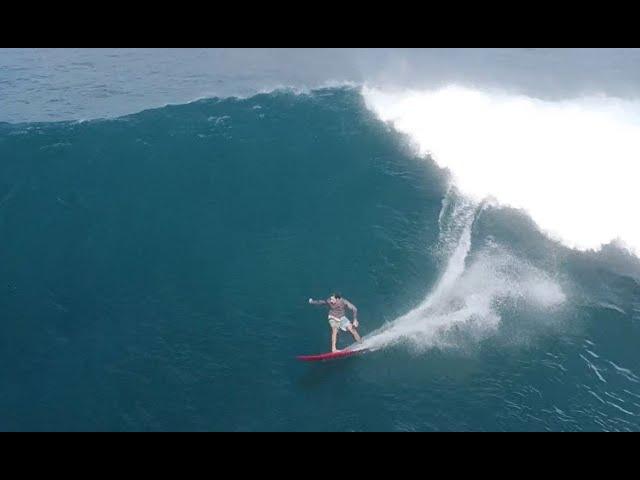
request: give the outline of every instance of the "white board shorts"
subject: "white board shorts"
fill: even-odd
[[[350,326],[352,325],[348,318],[344,316],[339,319],[333,316],[329,316],[328,319],[329,323],[332,328],[339,328],[344,331],[347,331]]]

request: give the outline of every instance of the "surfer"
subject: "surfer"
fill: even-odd
[[[332,331],[331,344],[332,352],[338,352],[336,346],[338,330],[349,331],[357,342],[361,343],[362,340],[356,329],[359,325],[357,318],[357,307],[351,303],[346,299],[342,298],[339,293],[334,293],[326,300],[316,300],[309,298],[308,302],[313,305],[326,305],[329,309],[328,320]],[[349,321],[345,314],[346,309],[352,310],[353,322]]]

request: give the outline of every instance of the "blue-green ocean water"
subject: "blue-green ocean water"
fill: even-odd
[[[638,430],[640,426],[640,286],[632,257],[609,246],[598,254],[573,251],[543,237],[523,212],[489,206],[469,211],[450,186],[449,175],[428,159],[416,156],[406,140],[367,111],[358,88],[325,88],[302,94],[283,91],[240,98],[210,99],[147,110],[119,118],[78,122],[0,124],[0,430],[340,430]],[[429,332],[429,310],[412,329],[401,318],[398,332],[373,353],[337,362],[310,364],[296,362],[295,355],[327,351],[330,334],[324,310],[306,304],[309,297],[322,298],[337,289],[358,306],[362,333],[369,338],[431,297],[458,260],[462,267],[446,303],[437,311],[438,332]],[[491,308],[475,307],[472,298],[488,299]]]

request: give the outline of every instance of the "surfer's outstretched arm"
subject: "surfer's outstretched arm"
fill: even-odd
[[[309,298],[308,303],[314,305],[327,305],[327,301],[325,300],[314,300],[311,298]]]

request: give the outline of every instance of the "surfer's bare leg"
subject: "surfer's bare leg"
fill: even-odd
[[[332,334],[331,338],[332,350],[330,351],[334,352],[338,351],[336,347],[337,339],[338,328],[336,327],[332,327]]]
[[[359,343],[363,342],[359,334],[356,329],[352,326],[350,326],[349,325],[348,330],[353,336],[355,340]]]

